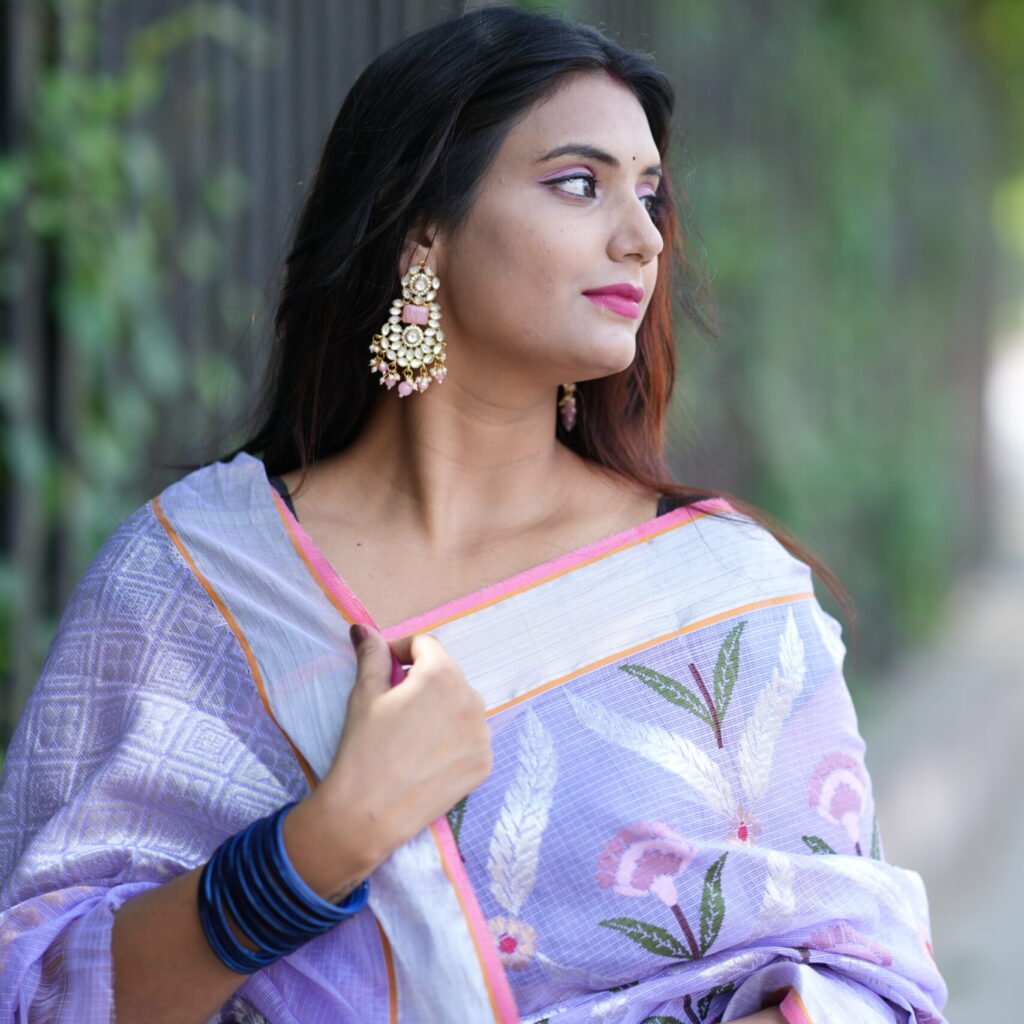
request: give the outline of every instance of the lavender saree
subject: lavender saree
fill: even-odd
[[[884,862],[856,717],[843,679],[840,631],[815,600],[809,571],[765,531],[717,500],[675,510],[398,624],[387,635],[431,631],[441,639],[485,698],[493,735],[493,771],[483,785],[385,861],[372,876],[369,906],[350,920],[247,979],[215,1020],[280,1024],[435,1024],[439,1022],[689,1024],[735,1020],[785,992],[784,1013],[791,1024],[941,1022],[946,989],[931,957],[925,894],[918,875]],[[111,1022],[110,938],[113,915],[125,900],[203,862],[228,835],[308,792],[332,761],[355,671],[347,624],[370,617],[273,491],[260,460],[242,454],[189,474],[135,512],[109,537],[73,593],[9,751],[0,795],[0,1021]]]

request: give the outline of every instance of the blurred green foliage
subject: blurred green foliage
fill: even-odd
[[[170,155],[148,122],[166,96],[171,80],[168,64],[175,51],[206,37],[232,49],[243,59],[262,64],[273,54],[273,39],[266,27],[229,4],[185,4],[133,34],[119,71],[97,71],[97,0],[61,0],[48,4],[40,24],[60,58],[46,66],[36,81],[30,108],[22,113],[30,133],[21,146],[0,156],[0,301],[12,300],[26,289],[26,254],[11,235],[17,217],[49,266],[54,285],[46,314],[58,339],[60,401],[58,438],[41,424],[39,382],[32,379],[25,354],[6,342],[0,350],[0,412],[3,416],[2,471],[10,487],[38,494],[47,529],[62,520],[72,528],[71,575],[77,578],[111,528],[150,496],[141,480],[157,446],[171,431],[180,437],[182,451],[198,425],[180,413],[198,401],[209,415],[228,416],[243,406],[246,388],[237,368],[222,352],[180,337],[174,325],[172,279],[222,284],[227,293],[238,286],[222,258],[217,230],[240,214],[249,200],[244,171],[234,166],[219,167],[199,186],[203,204],[181,238]],[[8,555],[0,564],[0,674],[10,669],[11,630],[28,581],[20,577]],[[51,615],[31,639],[40,661],[55,625]]]
[[[736,18],[734,5],[697,1],[665,6],[653,52],[661,59],[675,37],[688,39],[688,81],[714,81],[714,62],[728,69],[726,117],[719,124],[692,97],[680,97],[693,114],[673,162],[695,209],[722,318],[721,340],[684,352],[676,436],[685,437],[691,418],[711,455],[722,455],[719,437],[743,452],[730,461],[741,468],[743,495],[771,512],[828,562],[851,591],[860,614],[857,675],[929,635],[953,576],[984,545],[970,534],[983,526],[984,495],[977,494],[984,348],[996,329],[1018,316],[1022,290],[1007,250],[991,273],[993,196],[1015,209],[1016,194],[1006,183],[1024,164],[1024,146],[1003,144],[1015,125],[1024,129],[1024,32],[1006,42],[1024,7],[994,3],[913,1],[894,9],[878,0],[795,5],[751,19]],[[981,44],[982,34],[1002,47],[998,58]]]

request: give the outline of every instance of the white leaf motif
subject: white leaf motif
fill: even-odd
[[[528,709],[523,717],[516,773],[506,793],[490,843],[488,867],[492,880],[491,891],[498,903],[510,914],[518,915],[533,889],[538,865],[541,840],[547,825],[557,774],[557,766],[552,738],[532,709]]]
[[[792,919],[796,911],[796,903],[793,887],[795,875],[794,859],[778,851],[766,850],[767,868],[766,886],[758,923],[758,935],[763,936],[787,930],[784,926]]]
[[[634,752],[682,779],[702,797],[711,808],[731,817],[736,807],[731,788],[717,765],[691,741],[656,725],[636,721],[617,714],[600,704],[577,697],[566,695],[581,723],[605,739]]]
[[[748,803],[753,803],[763,795],[767,787],[776,742],[794,699],[802,687],[805,673],[804,648],[792,610],[789,609],[779,648],[779,665],[773,669],[771,679],[763,691],[755,709],[748,721],[739,745],[738,760],[741,786]]]

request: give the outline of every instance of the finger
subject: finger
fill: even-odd
[[[353,624],[350,628],[350,637],[356,650],[357,662],[357,674],[355,686],[372,694],[383,693],[390,689],[392,673],[392,655],[388,644],[380,633],[371,627],[364,624]]]
[[[402,665],[411,665],[422,659],[430,660],[434,657],[447,657],[446,647],[431,633],[417,633],[387,641],[391,651]]]

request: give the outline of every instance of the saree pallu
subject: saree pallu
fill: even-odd
[[[717,500],[677,509],[393,626],[387,637],[430,631],[441,639],[486,701],[494,751],[491,776],[447,814],[394,852],[373,874],[368,908],[245,981],[214,1021],[283,1024],[435,1024],[439,1022],[692,1024],[733,1020],[781,998],[790,1024],[941,1022],[946,990],[932,958],[925,893],[919,875],[885,863],[856,717],[842,674],[844,651],[838,628],[814,597],[810,572],[766,531]],[[371,618],[273,490],[261,461],[243,453],[189,474],[135,512],[108,538],[72,595],[8,753],[0,797],[0,1021],[111,1022],[112,916],[126,899],[204,862],[223,840],[250,822],[308,794],[332,762],[356,668],[347,625]]]

